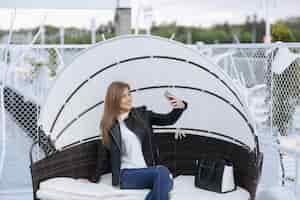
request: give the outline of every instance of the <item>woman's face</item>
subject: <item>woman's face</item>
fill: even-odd
[[[125,89],[122,93],[121,101],[120,103],[121,113],[128,112],[131,110],[132,106],[132,97],[129,90],[127,89]]]

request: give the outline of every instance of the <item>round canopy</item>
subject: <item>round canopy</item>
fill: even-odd
[[[134,103],[134,106],[146,105],[148,109],[162,113],[170,111],[171,107],[163,96],[164,91],[168,90],[189,103],[189,108],[175,125],[167,128],[182,128],[186,133],[201,134],[226,140],[247,146],[251,149],[255,148],[254,132],[251,119],[242,94],[234,87],[234,83],[217,66],[196,51],[189,48],[180,43],[166,39],[152,36],[139,35],[137,36],[127,36],[119,37],[99,43],[84,51],[74,59],[72,63],[62,71],[51,89],[41,112],[39,123],[45,132],[50,135],[56,146],[59,149],[74,143],[89,139],[100,135],[99,124],[103,108],[103,102],[108,85],[115,80],[128,82],[131,86]]]

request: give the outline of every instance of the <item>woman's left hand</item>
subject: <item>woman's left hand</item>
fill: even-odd
[[[174,96],[171,96],[169,99],[169,101],[173,107],[173,108],[178,109],[184,109],[185,107],[185,105],[182,100],[181,100]]]

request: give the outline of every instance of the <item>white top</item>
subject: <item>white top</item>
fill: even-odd
[[[138,168],[146,168],[147,166],[142,152],[141,143],[139,139],[132,131],[128,129],[124,121],[124,116],[123,114],[119,119],[122,141],[122,146],[121,165],[121,169]]]

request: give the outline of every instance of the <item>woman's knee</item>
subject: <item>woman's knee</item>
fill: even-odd
[[[158,167],[157,165],[158,172],[160,176],[165,177],[165,178],[170,180],[171,182],[173,179],[172,175],[167,167],[160,165]]]
[[[162,165],[158,165],[157,167],[159,171],[159,173],[168,175],[171,174],[168,168]]]

